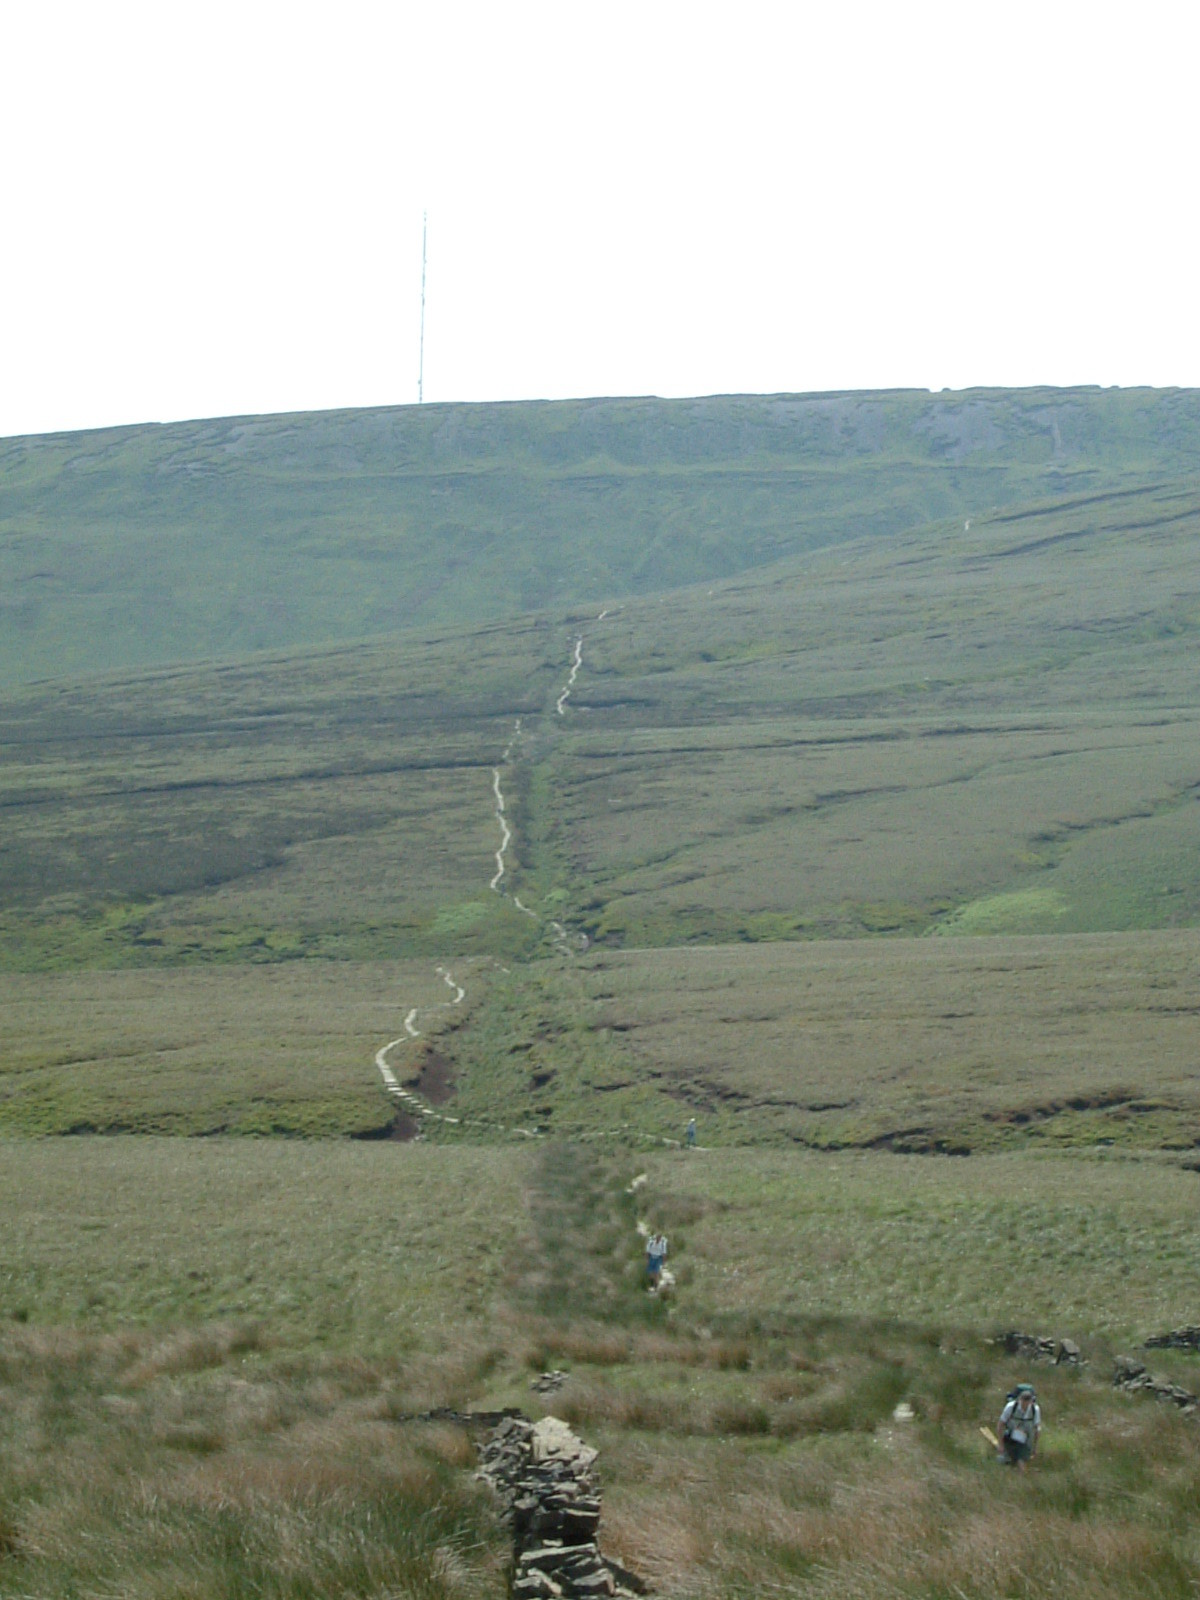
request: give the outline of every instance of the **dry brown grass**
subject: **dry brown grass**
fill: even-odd
[[[608,1498],[606,1539],[616,1553],[652,1577],[661,1593],[671,1596],[761,1595],[895,1597],[971,1596],[973,1600],[1040,1594],[1118,1597],[1184,1595],[1194,1575],[1185,1540],[1174,1548],[1164,1525],[1156,1528],[1152,1498],[1123,1490],[1098,1494],[1092,1513],[1062,1509],[1059,1467],[1047,1464],[1022,1478],[1010,1477],[985,1460],[947,1466],[916,1431],[895,1427],[851,1444],[838,1439],[755,1458],[720,1440],[687,1451],[687,1461],[660,1471],[661,1456],[628,1461],[630,1483]],[[1182,1489],[1178,1449],[1169,1451],[1173,1497]]]
[[[202,1369],[180,1355],[186,1340],[125,1333],[119,1340],[26,1329],[0,1336],[0,1520],[7,1548],[0,1570],[0,1594],[157,1596],[173,1593],[199,1597],[259,1592],[282,1596],[414,1594],[430,1599],[501,1593],[506,1545],[489,1506],[467,1474],[472,1448],[459,1429],[393,1422],[380,1404],[396,1391],[398,1371],[384,1364],[297,1361],[249,1364],[222,1330],[198,1330],[211,1363]]]
[[[670,1306],[617,1282],[590,1314],[526,1298],[519,1265],[551,1226],[577,1268],[612,1274],[606,1231],[629,1181],[619,1154],[483,1151],[163,1142],[160,1164],[151,1144],[83,1142],[12,1146],[44,1297],[0,1335],[0,1520],[13,1551],[0,1562],[0,1594],[192,1596],[263,1592],[281,1600],[324,1600],[328,1594],[456,1600],[502,1592],[505,1540],[470,1486],[471,1444],[460,1430],[401,1419],[439,1404],[490,1409],[513,1404],[566,1416],[601,1453],[604,1547],[676,1600],[775,1595],[1010,1599],[1012,1542],[1033,1552],[1021,1575],[1033,1593],[1184,1599],[1198,1570],[1188,1525],[1198,1481],[1195,1421],[1113,1392],[1105,1362],[1134,1315],[1154,1307],[1147,1246],[1171,1250],[1191,1229],[1191,1175],[1141,1162],[1007,1157],[957,1161],[710,1150],[642,1159],[641,1204],[683,1217],[672,1258],[693,1271]],[[115,1220],[119,1182],[138,1177],[140,1210],[158,1196],[160,1239],[189,1250],[280,1162],[307,1194],[288,1232],[274,1211],[259,1218],[286,1282],[308,1284],[311,1296],[298,1322],[230,1317],[136,1327],[120,1307],[92,1308],[75,1327],[38,1325],[57,1271],[79,1273],[83,1256],[55,1258],[36,1219],[87,1190],[92,1221]],[[1090,1368],[1037,1374],[1049,1426],[1037,1467],[1022,1480],[995,1467],[976,1430],[994,1416],[1016,1366],[984,1338],[996,1312],[994,1273],[1007,1204],[1038,1214],[1033,1280],[1091,1296]],[[404,1217],[410,1244],[398,1277],[366,1215],[387,1181],[389,1227]],[[827,1283],[808,1251],[830,1229],[846,1235],[845,1276]],[[319,1348],[302,1331],[349,1294],[354,1312]],[[1056,1249],[1069,1264],[1083,1218],[1104,1220],[1071,1279],[1056,1276]],[[565,1388],[543,1401],[529,1392],[530,1371],[544,1364],[569,1368]],[[955,1319],[932,1301],[937,1269],[966,1296]],[[251,1228],[207,1243],[209,1270],[254,1235]],[[328,1269],[358,1228],[368,1232],[352,1272]],[[381,1312],[403,1306],[404,1339],[388,1343]],[[580,1204],[554,1196],[584,1170]],[[332,1234],[316,1220],[335,1210],[351,1229]],[[1194,1275],[1180,1273],[1178,1311]],[[98,1228],[85,1247],[110,1250]],[[1081,1333],[1065,1318],[1048,1331]],[[894,1419],[903,1398],[916,1418]]]

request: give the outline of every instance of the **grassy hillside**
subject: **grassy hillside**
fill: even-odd
[[[888,931],[1082,931],[1191,924],[1200,906],[1195,887],[1197,627],[1200,622],[1200,501],[1192,487],[1041,507],[869,546],[857,545],[650,609],[632,606],[587,635],[587,664],[570,730],[548,758],[542,782],[561,794],[562,848],[597,902],[585,925],[600,938],[650,945],[696,938],[771,938]]]
[[[1186,1600],[1200,1585],[1196,1414],[1113,1389],[1113,1357],[1137,1353],[1187,1393],[1200,1390],[1196,1351],[1143,1349],[1147,1337],[1196,1320],[1200,887],[1200,514],[1193,395],[1097,392],[466,408],[229,423],[2,445],[7,614],[0,698],[0,1563],[0,1596],[468,1600],[507,1592],[507,1543],[463,1429],[418,1415],[437,1407],[555,1411],[601,1449],[604,1548],[676,1600],[771,1596],[995,1600],[1021,1593]],[[982,1437],[1013,1381],[1034,1375],[1049,1425],[1033,1470],[1002,1473]],[[997,1337],[1014,1328],[1080,1342],[1084,1365],[1034,1368]],[[674,1297],[644,1293],[641,1225],[670,1234]],[[529,1386],[548,1367],[569,1374],[551,1397]],[[701,1149],[676,1147],[695,1115]]]
[[[499,406],[444,406],[210,421],[0,441],[0,684],[388,635],[411,624],[471,625],[539,608],[633,595],[721,579],[803,551],[1041,498],[1163,482],[1191,470],[1200,449],[1200,396],[1191,391],[1046,390],[716,398],[684,401],[604,400]]]
[[[252,667],[156,675],[10,696],[3,715],[5,833],[0,852],[12,958],[30,964],[110,964],[127,960],[271,960],[308,955],[439,953],[444,948],[506,948],[527,936],[521,917],[486,892],[497,840],[491,774],[522,715],[552,699],[563,648],[561,628],[517,623],[499,632],[411,640],[406,646],[277,659]]]
[[[392,644],[10,692],[0,709],[0,961],[11,968],[316,957],[518,956],[538,947],[550,917],[608,946],[900,933],[1091,932],[1194,926],[1200,917],[1196,703],[1200,703],[1200,497],[1188,486],[1031,508],[793,561],[741,578],[616,607],[450,632],[410,632]],[[501,834],[494,784],[502,781],[511,836],[503,891],[517,890],[531,917],[491,886]]]
[[[1030,508],[828,552],[666,598],[347,649],[10,693],[3,708],[0,958],[10,1025],[0,1119],[13,1132],[105,1129],[378,1134],[393,1122],[372,1057],[444,989],[435,967],[451,961],[468,997],[455,1014],[431,1013],[404,1067],[419,1082],[426,1046],[445,1032],[457,1116],[430,1137],[491,1137],[502,1127],[673,1137],[696,1110],[719,1141],[985,1149],[1032,1141],[1182,1150],[1200,1135],[1186,1068],[1195,1048],[1187,938],[1137,942],[1137,934],[1200,926],[1200,771],[1196,735],[1200,500],[1182,485]],[[906,943],[826,956],[823,939],[936,935],[916,959]],[[965,934],[1042,935],[1044,946],[989,946]],[[1111,961],[1133,974],[1115,1001],[1104,970]],[[1116,943],[1055,942],[1061,933],[1127,935]],[[708,964],[677,953],[698,944],[715,950]],[[190,972],[166,984],[136,971]]]
[[[412,1416],[438,1405],[554,1411],[601,1451],[603,1547],[669,1596],[838,1595],[996,1600],[1015,1592],[1010,1551],[1021,1550],[1026,1592],[1185,1598],[1197,1577],[1195,1417],[1112,1389],[1111,1355],[1189,1316],[1195,1271],[1194,1176],[1148,1165],[1002,1157],[917,1162],[885,1153],[836,1158],[753,1151],[661,1155],[646,1161],[636,1202],[627,1151],[608,1159],[565,1147],[496,1151],[263,1142],[118,1140],[5,1146],[0,1199],[25,1225],[5,1242],[0,1334],[0,1595],[193,1595],[498,1597],[506,1593],[504,1534],[478,1483],[468,1435]],[[1048,1427],[1034,1468],[1022,1477],[1001,1471],[981,1437],[1014,1378],[1035,1375]],[[1014,1324],[1079,1340],[1087,1365],[1036,1370],[1012,1360],[991,1335]],[[674,1302],[653,1302],[640,1288],[638,1213],[668,1228],[678,1284]],[[1155,1369],[1195,1388],[1195,1355],[1156,1352]],[[562,1390],[543,1400],[529,1382],[549,1365],[569,1373]],[[996,1277],[1017,1246],[1022,1271],[1005,1286]]]

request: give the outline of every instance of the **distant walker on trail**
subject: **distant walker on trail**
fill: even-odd
[[[659,1232],[648,1236],[646,1247],[648,1287],[652,1292],[658,1289],[659,1284],[668,1250],[668,1242],[666,1236]]]
[[[690,1149],[696,1147],[697,1132],[696,1127],[696,1121],[694,1117],[689,1120],[687,1125],[685,1137],[685,1146]]]
[[[1010,1393],[1000,1416],[997,1433],[1004,1463],[1023,1469],[1035,1453],[1042,1424],[1041,1412],[1032,1384],[1020,1383]]]

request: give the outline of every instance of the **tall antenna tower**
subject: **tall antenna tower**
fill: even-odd
[[[427,246],[427,213],[423,213],[422,257],[419,365],[418,388],[418,404],[423,403],[423,382],[426,276]]]

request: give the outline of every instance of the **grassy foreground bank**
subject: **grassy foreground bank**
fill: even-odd
[[[1200,1574],[1191,1510],[1200,1478],[1195,1419],[1110,1388],[1111,1355],[1189,1317],[1200,1256],[1192,1225],[1195,1175],[1155,1160],[1070,1154],[959,1159],[742,1150],[659,1155],[543,1144],[500,1150],[343,1143],[89,1139],[4,1143],[0,1190],[6,1228],[0,1267],[0,1595],[502,1595],[506,1540],[470,1474],[472,1451],[461,1431],[403,1419],[431,1407],[554,1409],[602,1450],[605,1547],[671,1595],[1188,1595]],[[1008,1325],[1080,1339],[1088,1365],[1036,1373],[1049,1425],[1040,1461],[1023,1479],[1002,1472],[979,1435],[1021,1367],[991,1337]],[[668,1229],[679,1287],[673,1302],[650,1302],[641,1289],[638,1215]],[[562,1391],[542,1402],[528,1381],[551,1364],[570,1373]],[[1154,1369],[1196,1386],[1193,1358],[1155,1353]]]

